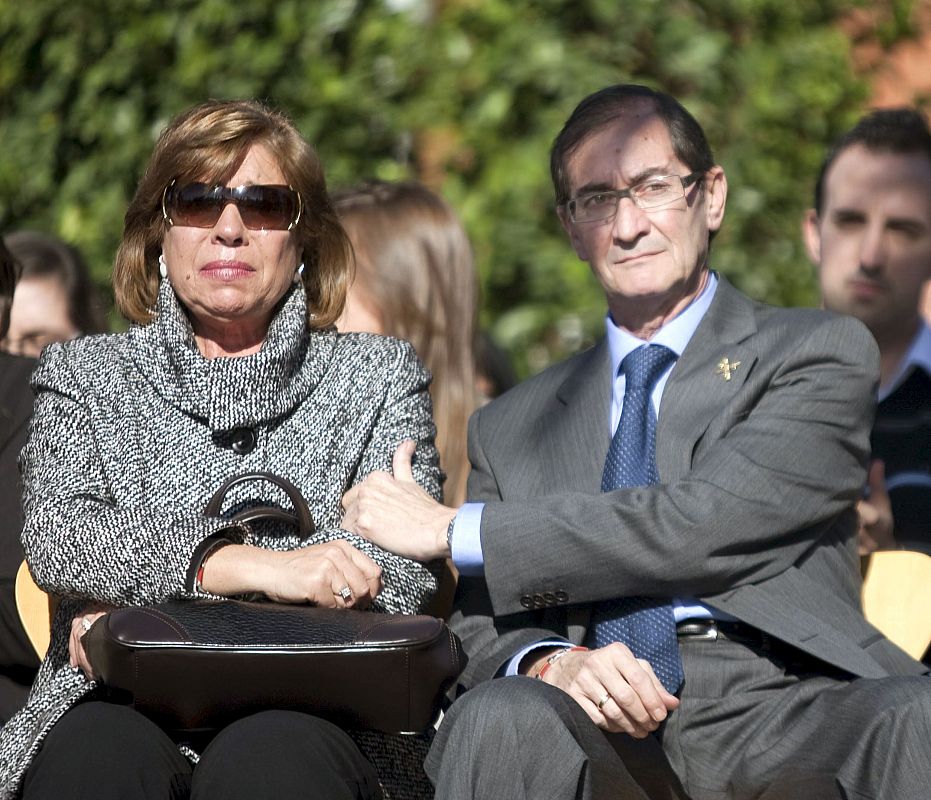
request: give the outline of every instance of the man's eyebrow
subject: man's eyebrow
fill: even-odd
[[[672,174],[669,166],[664,167],[649,167],[631,176],[628,186],[634,186],[652,177]],[[580,187],[577,191],[577,195],[587,194],[595,192],[608,191],[616,191],[617,189],[614,185],[604,182],[590,182]]]
[[[611,184],[604,182],[591,182],[580,186],[575,195],[580,195],[608,191],[614,191],[615,187]]]
[[[832,210],[831,215],[836,218],[862,218],[866,215],[864,211],[858,208],[844,207],[839,207]]]

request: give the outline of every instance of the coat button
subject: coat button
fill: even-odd
[[[257,438],[255,431],[250,428],[242,427],[231,430],[231,437],[232,441],[231,448],[237,455],[246,455],[250,453],[256,448]]]
[[[542,595],[538,594],[533,594],[533,603],[535,608],[540,608],[544,606],[544,599]]]
[[[554,594],[549,592],[547,592],[543,595],[546,605],[550,606],[556,604],[556,598]]]
[[[558,603],[562,604],[567,603],[569,599],[569,595],[565,591],[561,590],[557,590],[555,593],[555,598]]]
[[[520,604],[527,609],[531,609],[535,606],[531,597],[527,595],[523,595],[520,599]]]

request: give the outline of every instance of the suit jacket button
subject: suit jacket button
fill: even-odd
[[[540,608],[544,606],[544,599],[542,595],[538,594],[533,594],[533,603],[535,608]]]
[[[556,598],[554,594],[550,592],[548,592],[543,595],[545,603],[549,606],[556,604]]]
[[[232,441],[231,448],[237,455],[246,455],[250,453],[255,449],[257,441],[257,436],[253,429],[245,427],[241,427],[231,431],[231,435]]]
[[[567,603],[569,599],[569,595],[565,591],[561,590],[557,590],[555,593],[555,598],[558,603],[562,604]]]
[[[520,602],[523,607],[527,609],[532,609],[534,604],[532,599],[529,595],[525,595],[520,597]]]

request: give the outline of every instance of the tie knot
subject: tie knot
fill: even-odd
[[[629,353],[621,363],[621,370],[625,376],[627,386],[625,391],[633,389],[643,389],[652,390],[662,373],[677,357],[676,353],[667,347],[660,345],[644,345]]]

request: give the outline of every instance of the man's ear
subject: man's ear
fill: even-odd
[[[704,176],[705,186],[705,202],[707,226],[709,231],[717,231],[723,222],[727,193],[727,180],[723,168],[715,164]]]
[[[820,266],[821,258],[821,245],[820,222],[817,212],[814,208],[810,208],[805,213],[802,220],[802,235],[808,257],[816,267]]]
[[[587,250],[575,224],[573,223],[565,206],[557,206],[557,214],[562,226],[569,238],[571,244],[579,259],[588,263]]]

